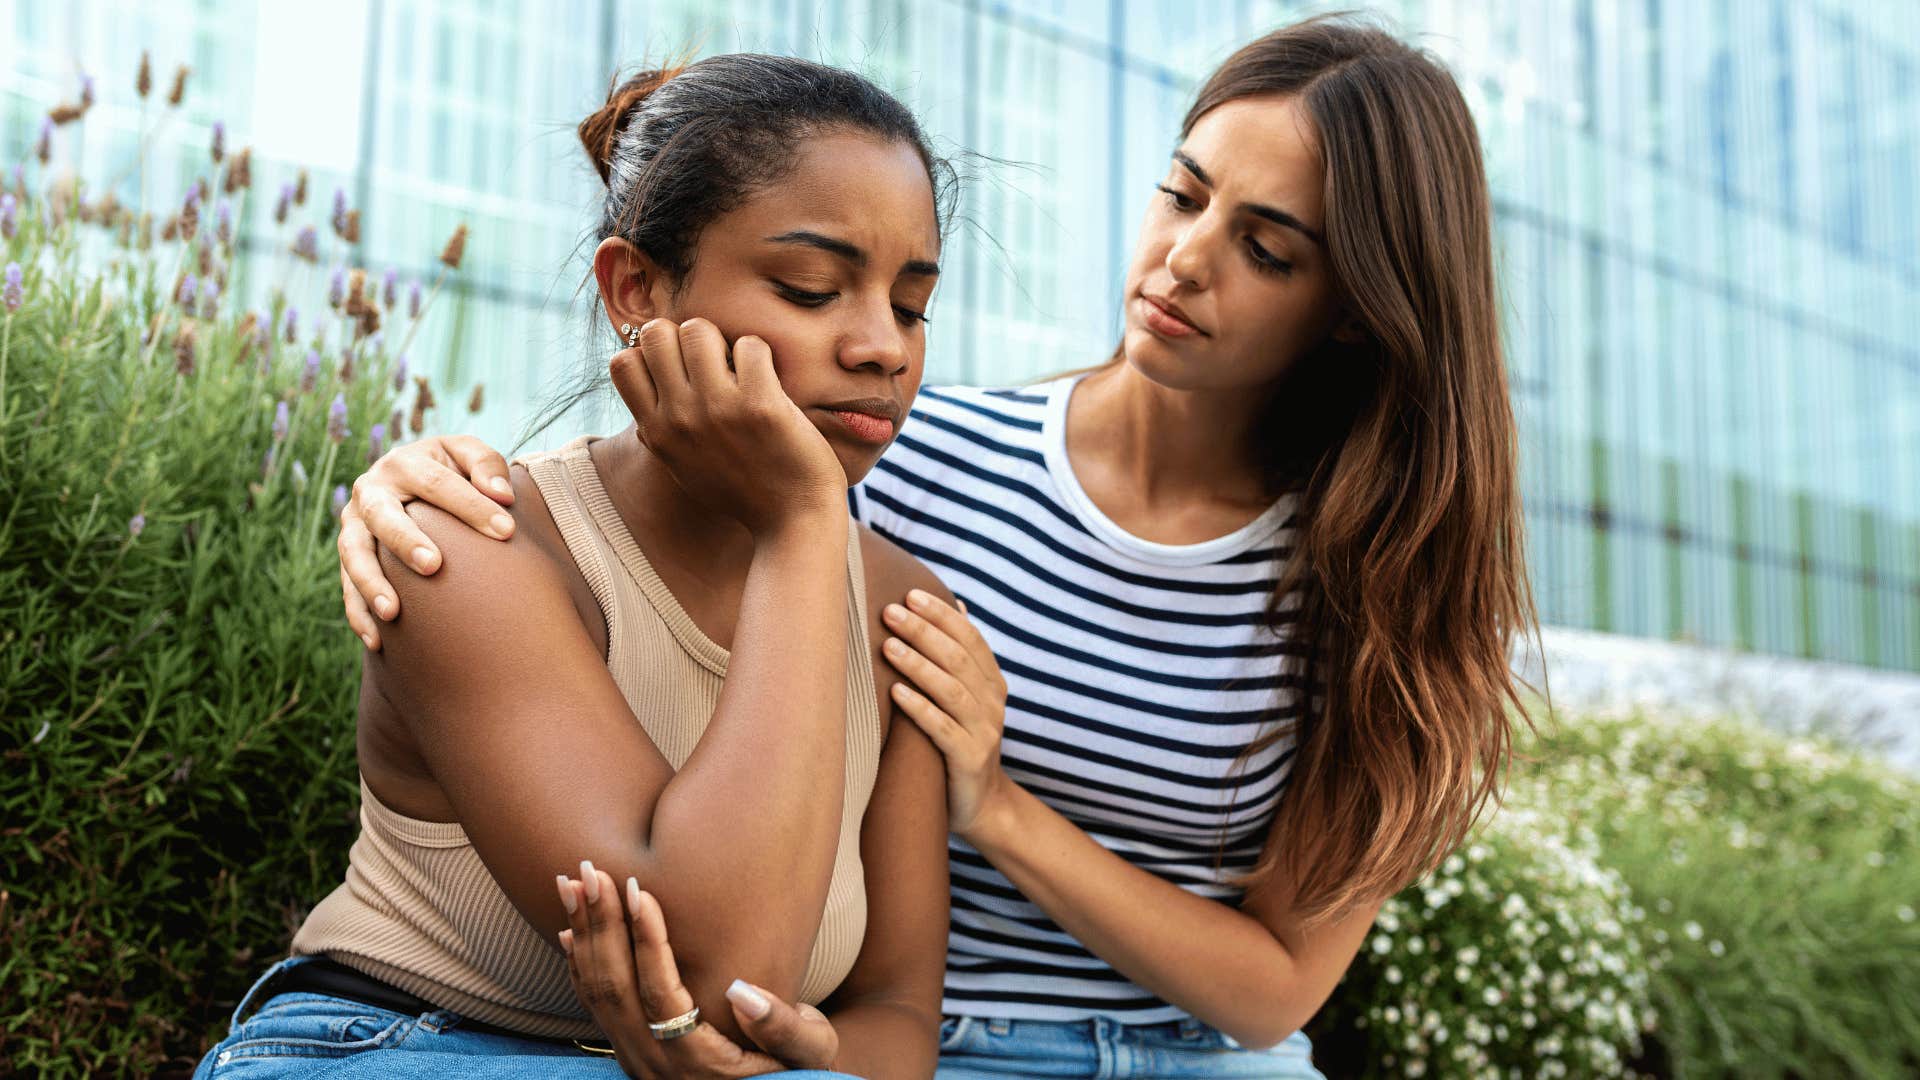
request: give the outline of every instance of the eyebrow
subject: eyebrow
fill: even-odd
[[[808,246],[834,254],[858,268],[865,268],[869,262],[868,254],[859,247],[845,240],[806,230],[795,230],[766,238],[767,242]],[[903,265],[901,273],[916,276],[937,276],[941,273],[938,264],[929,260],[909,259]]]
[[[1324,246],[1325,242],[1321,234],[1290,213],[1275,207],[1253,203],[1242,203],[1241,209],[1282,226],[1293,229]],[[1204,169],[1186,153],[1176,150],[1173,154],[1173,159],[1188,171],[1201,183],[1211,188],[1213,181]]]

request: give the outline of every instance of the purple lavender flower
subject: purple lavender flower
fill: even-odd
[[[289,183],[283,183],[277,197],[274,212],[274,219],[277,224],[284,224],[289,215],[294,193],[294,186]]]
[[[198,291],[198,284],[194,274],[189,272],[183,276],[176,299],[181,306],[191,310]]]
[[[371,465],[379,459],[383,452],[383,445],[387,429],[385,423],[375,423],[371,429],[369,439],[368,463]]]
[[[392,381],[393,387],[396,393],[404,390],[408,371],[407,357],[403,354],[397,358],[394,369]],[[398,431],[397,423],[392,430]]]
[[[382,306],[389,311],[394,307],[397,297],[397,284],[398,274],[396,270],[390,268],[383,274],[382,293]]]
[[[23,272],[18,263],[9,262],[4,269],[4,288],[0,290],[0,304],[3,304],[8,314],[16,312],[24,302]]]
[[[300,386],[301,393],[310,393],[315,389],[321,365],[321,358],[318,351],[310,348],[306,356]]]
[[[343,188],[336,188],[333,202],[332,225],[336,233],[344,233],[346,229],[346,219],[348,208],[347,196]]]
[[[50,162],[51,152],[51,140],[53,129],[53,125],[50,119],[43,119],[38,138],[35,147],[35,156],[43,165]]]
[[[387,430],[393,433],[394,437],[398,438],[403,430],[403,415],[402,410],[396,408],[392,413],[386,426]]]
[[[328,304],[337,310],[346,300],[346,277],[344,269],[336,267],[331,274],[329,281]]]
[[[81,79],[80,103],[82,108],[90,108],[95,102],[95,81],[93,76],[82,74]]]
[[[199,290],[200,300],[200,314],[202,318],[211,320],[216,316],[218,299],[220,294],[220,287],[215,279],[209,278],[202,282]]]
[[[270,446],[264,457],[261,470],[262,479],[268,478],[272,474],[277,457],[278,445]]]
[[[18,224],[18,207],[16,198],[11,193],[0,195],[0,238],[11,239],[16,235]]]
[[[349,494],[346,485],[337,485],[332,494],[332,505],[333,515],[338,519],[342,514],[349,500]]]
[[[224,246],[232,245],[233,235],[232,206],[230,200],[223,198],[218,204],[216,214],[216,233],[219,243]]]
[[[410,282],[408,298],[408,313],[410,319],[418,319],[421,313],[422,299],[422,292],[419,282]]]
[[[297,342],[298,326],[298,309],[290,305],[286,310],[284,316],[284,338],[289,345]]]
[[[146,526],[146,519],[143,513],[136,513],[129,521],[128,525],[131,536],[136,538],[140,536]]]
[[[295,255],[310,262],[317,262],[318,256],[317,244],[318,245],[317,231],[313,226],[309,225],[301,228],[297,235],[293,250]]]
[[[224,149],[225,131],[224,124],[219,121],[214,121],[211,131],[210,155],[214,164],[219,164],[224,159]]]
[[[344,399],[344,393],[339,393],[335,398],[329,410],[327,436],[334,443],[344,442],[350,432],[347,425],[348,417],[348,409]]]
[[[309,482],[307,473],[302,461],[296,460],[292,465],[290,470],[293,486],[297,492],[304,492]]]
[[[289,432],[289,406],[284,400],[276,403],[275,416],[272,426],[272,435],[275,443],[283,442],[287,437]]]

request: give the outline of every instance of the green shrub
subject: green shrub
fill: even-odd
[[[1425,879],[1386,902],[1356,962],[1312,1028],[1321,1067],[1329,1075],[1363,1077],[1578,1077],[1622,1075],[1627,1055],[1638,1051],[1640,1033],[1654,1022],[1647,991],[1651,964],[1639,933],[1644,916],[1617,875],[1596,864],[1589,844],[1569,843],[1560,821],[1511,806],[1492,816],[1470,842]]]
[[[218,222],[219,185],[209,183],[193,233],[146,247],[117,213],[81,203],[72,187],[50,197],[18,191],[0,261],[21,266],[20,306],[0,308],[0,794],[0,1068],[37,1076],[184,1073],[224,1027],[238,994],[279,954],[308,907],[336,885],[357,826],[354,727],[359,645],[341,620],[333,540],[339,485],[364,467],[374,424],[389,425],[396,388],[379,335],[313,301],[299,334],[289,335],[279,289],[267,313],[246,313],[197,285],[183,295],[184,271],[241,281],[231,232]],[[285,234],[261,238],[282,274],[294,266]]]
[[[1910,1077],[1920,1073],[1920,862],[1920,781],[1867,758],[1731,720],[1666,721],[1638,716],[1564,718],[1528,750],[1540,764],[1522,770],[1512,800],[1551,811],[1596,838],[1602,863],[1622,877],[1648,912],[1649,949],[1665,954],[1651,986],[1661,1028],[1649,1059],[1675,1077]]]

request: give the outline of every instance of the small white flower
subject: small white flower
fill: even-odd
[[[1903,922],[1913,922],[1917,916],[1914,907],[1907,905],[1901,905],[1896,911],[1896,915],[1899,920]]]
[[[1399,984],[1402,980],[1402,972],[1395,966],[1388,966],[1384,972],[1384,977],[1387,983],[1392,984]]]
[[[1714,939],[1709,942],[1707,947],[1710,954],[1717,958],[1723,956],[1725,952],[1725,948],[1722,942],[1718,939]]]
[[[1692,941],[1700,941],[1703,935],[1703,928],[1696,922],[1689,920],[1683,926],[1683,932],[1688,939]]]

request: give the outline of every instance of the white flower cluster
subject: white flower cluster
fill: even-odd
[[[1652,965],[1639,936],[1645,916],[1616,874],[1597,865],[1591,849],[1569,838],[1557,820],[1511,806],[1496,813],[1464,849],[1449,856],[1435,873],[1386,902],[1352,977],[1369,981],[1364,1014],[1353,1021],[1365,1034],[1371,1063],[1384,1075],[1415,1077],[1539,1077],[1620,1076],[1654,1019],[1647,989]]]

